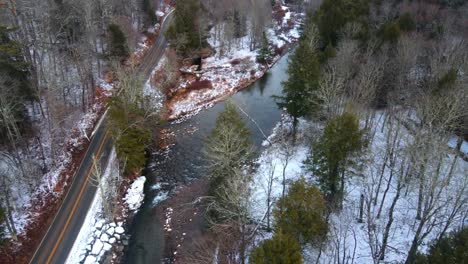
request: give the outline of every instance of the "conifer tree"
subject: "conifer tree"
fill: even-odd
[[[153,25],[157,22],[157,19],[154,8],[152,5],[151,0],[143,0],[143,10],[145,13],[147,18],[147,22],[146,23],[148,26]]]
[[[325,47],[330,44],[335,47],[338,42],[338,38],[340,31],[346,24],[346,23],[359,21],[361,22],[366,20],[364,19],[358,20],[369,13],[369,0],[324,0],[320,7],[320,8],[315,17],[315,20],[319,29],[322,40]]]
[[[233,13],[233,18],[234,32],[234,37],[236,38],[240,38],[244,36],[246,34],[247,30],[247,25],[245,16],[242,15],[238,10],[234,10]]]
[[[312,148],[312,161],[308,163],[309,169],[319,179],[322,190],[326,195],[330,202],[336,202],[337,198],[341,197],[344,190],[344,173],[349,160],[352,154],[359,151],[363,145],[363,132],[359,128],[359,122],[355,115],[348,113],[343,114],[328,121],[325,128],[323,136],[319,140]]]
[[[288,69],[289,79],[283,83],[284,88],[283,92],[284,96],[277,97],[277,103],[280,107],[285,108],[288,113],[294,118],[294,132],[296,127],[298,118],[311,115],[319,109],[320,103],[314,93],[318,88],[320,73],[320,65],[315,50],[307,42],[303,40],[296,49],[289,62]]]
[[[18,96],[32,100],[36,98],[31,88],[30,83],[28,78],[29,76],[28,64],[25,61],[21,49],[20,44],[12,40],[11,39],[8,34],[11,32],[11,29],[7,29],[4,25],[0,25],[0,73],[2,76],[6,76],[13,82],[17,85],[18,89]]]
[[[125,35],[118,25],[112,23],[109,27],[110,38],[109,39],[109,54],[111,58],[116,58],[114,59],[122,60],[126,58],[129,54],[129,48],[128,50],[127,40]]]
[[[416,264],[456,264],[461,263],[466,264],[468,260],[468,226],[461,229],[453,232],[446,237],[443,237],[438,240],[435,240],[430,246],[427,254],[419,254],[416,259]]]
[[[21,129],[27,127],[25,104],[29,101],[34,101],[37,97],[30,84],[29,75],[29,65],[25,62],[20,44],[10,39],[9,34],[11,30],[0,24],[0,94],[3,100],[0,104],[0,143],[8,142],[14,145],[14,139],[13,134],[19,136]]]
[[[148,143],[151,139],[151,134],[149,130],[144,128],[140,126],[134,126],[126,129],[118,139],[116,143],[116,148],[118,157],[122,160],[125,165],[125,173],[132,173],[142,169],[145,164],[146,160],[146,148]]]
[[[302,264],[303,261],[300,244],[290,236],[285,234],[277,233],[273,238],[263,241],[258,247],[254,249],[250,257],[250,262],[253,264]]]
[[[302,244],[314,243],[322,241],[327,234],[328,226],[326,219],[326,215],[327,209],[326,204],[319,189],[307,183],[304,178],[292,183],[286,196],[277,200],[277,207],[272,211],[276,221],[275,226],[276,232],[282,232],[289,235]]]
[[[267,63],[271,53],[267,36],[265,32],[263,32],[262,45],[261,50],[260,48],[259,53],[257,56],[257,60],[258,62],[263,64]]]
[[[184,56],[188,56],[192,52],[197,49],[202,48],[203,43],[201,37],[201,28],[199,16],[200,4],[199,0],[187,0],[183,1],[179,1],[175,10],[173,24],[168,28],[167,35],[168,39],[177,47],[178,47],[177,51],[179,55]],[[181,44],[176,42],[183,42],[183,46]]]
[[[111,98],[108,103],[109,107],[109,121],[116,144],[116,148],[117,156],[125,167],[125,174],[134,173],[141,169],[144,165],[146,161],[146,147],[151,141],[151,133],[148,127],[158,121],[155,117],[154,109],[145,104],[145,98],[143,94],[143,80],[136,72],[123,70],[118,68],[116,71],[117,78],[119,81],[119,88],[121,92]]]

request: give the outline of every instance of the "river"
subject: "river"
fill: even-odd
[[[126,253],[124,262],[131,264],[161,263],[164,246],[163,224],[155,216],[155,199],[162,192],[170,192],[174,185],[186,184],[205,175],[203,166],[204,162],[202,152],[204,140],[214,126],[217,116],[225,108],[225,102],[221,102],[180,123],[171,123],[164,126],[173,134],[173,144],[167,153],[154,153],[150,156],[145,173],[147,180],[145,187],[145,200],[140,210],[135,216],[130,229],[131,237],[129,247]],[[287,79],[287,65],[288,55],[281,58],[261,79],[232,96],[232,100],[254,119],[266,135],[270,134],[273,128],[280,119],[281,113],[276,104],[273,95],[281,95],[282,91],[281,83]],[[243,115],[252,134],[252,140],[258,150],[264,138],[256,124]],[[156,188],[162,184],[162,188]]]

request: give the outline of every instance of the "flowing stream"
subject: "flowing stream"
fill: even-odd
[[[144,263],[161,263],[164,246],[163,224],[155,216],[155,208],[162,193],[170,192],[175,185],[186,184],[195,179],[206,176],[202,152],[204,140],[214,126],[217,116],[225,107],[225,102],[221,102],[211,108],[202,111],[198,114],[180,123],[170,123],[165,126],[173,135],[173,144],[167,153],[154,153],[150,156],[146,170],[145,199],[141,208],[134,218],[130,231],[131,238],[129,247],[125,257],[125,263],[137,264]],[[287,65],[288,55],[281,58],[269,71],[264,77],[231,97],[235,104],[242,108],[257,124],[241,113],[251,131],[252,140],[258,149],[265,138],[258,127],[262,129],[265,134],[269,135],[274,127],[281,117],[281,113],[276,104],[273,95],[282,95],[282,82],[287,79]]]

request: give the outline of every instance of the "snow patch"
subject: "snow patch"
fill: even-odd
[[[142,176],[140,176],[133,182],[128,190],[126,195],[124,199],[125,202],[128,206],[129,210],[134,211],[138,209],[141,205],[143,201],[144,197],[144,184],[146,181],[146,177]]]

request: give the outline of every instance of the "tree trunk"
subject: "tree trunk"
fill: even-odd
[[[363,209],[364,205],[364,194],[361,193],[360,197],[360,201],[359,216],[358,223],[363,223],[363,215],[364,207]]]
[[[423,175],[419,175],[419,180],[418,197],[418,202],[417,209],[416,220],[421,220],[421,215],[423,200],[424,199],[423,190],[424,186],[423,181]]]
[[[419,245],[419,238],[422,231],[422,229],[425,223],[425,221],[420,221],[419,225],[414,237],[407,257],[405,261],[405,264],[414,264],[418,247]]]
[[[17,241],[17,232],[14,223],[12,215],[11,207],[10,203],[10,199],[9,190],[5,190],[4,197],[5,195],[5,200],[7,219],[6,224],[7,222],[7,227],[13,239],[13,240]],[[7,188],[9,187],[5,186],[3,187]]]
[[[382,167],[379,179],[377,186],[376,193],[375,191],[375,196],[373,200],[374,206],[376,206],[377,205],[378,197],[380,191],[381,183],[382,185],[383,176],[385,171],[386,165],[388,158],[388,153],[386,152],[384,157],[384,161]]]
[[[399,179],[397,187],[397,192],[392,202],[391,206],[389,210],[389,219],[385,228],[385,231],[383,237],[382,243],[381,250],[379,254],[379,260],[384,260],[385,258],[385,253],[388,241],[388,239],[391,227],[394,220],[393,215],[396,204],[400,196],[401,191],[402,187],[401,185],[401,181]]]
[[[340,209],[344,208],[343,207],[344,194],[345,180],[345,169],[342,169],[341,174],[340,184],[340,188],[339,199],[340,199],[339,204]]]

